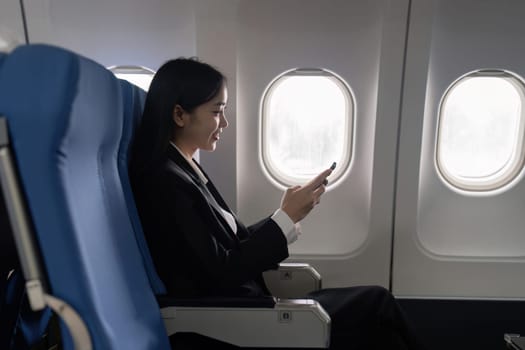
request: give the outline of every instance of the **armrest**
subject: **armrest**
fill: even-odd
[[[521,334],[515,334],[511,333],[509,334],[504,334],[504,340],[507,348],[509,349],[520,350],[522,349],[522,345],[524,345],[523,338],[519,335]]]
[[[308,299],[301,299],[291,300],[278,300],[273,308],[257,308],[247,307],[243,308],[233,307],[202,307],[170,306],[161,308],[161,313],[169,336],[178,332],[193,332],[241,347],[275,347],[298,348],[328,348],[330,338],[330,317],[318,302]]]
[[[280,263],[278,270],[271,270],[264,272],[264,277],[266,284],[273,295],[282,298],[302,298],[310,292],[318,290],[322,288],[322,281],[321,276],[313,267],[308,264],[300,263]]]
[[[226,307],[249,308],[274,308],[277,299],[271,296],[249,297],[214,297],[192,298],[175,298],[167,296],[157,296],[157,302],[161,308],[173,306],[180,307]]]

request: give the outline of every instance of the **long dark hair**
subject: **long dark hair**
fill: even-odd
[[[195,58],[178,58],[167,62],[161,66],[152,80],[146,100],[141,122],[133,140],[131,152],[130,171],[132,182],[140,181],[157,169],[162,164],[169,142],[173,135],[175,124],[173,120],[173,113],[175,105],[180,105],[184,110],[190,113],[198,106],[211,100],[219,91],[227,79],[218,70],[207,64],[199,61]]]

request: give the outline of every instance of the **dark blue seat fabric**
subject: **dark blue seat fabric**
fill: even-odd
[[[16,248],[13,241],[12,232],[9,222],[6,207],[3,199],[3,195],[0,190],[0,288],[0,349],[10,349],[13,341],[14,331],[17,321],[24,292],[24,281],[15,273],[14,275],[11,271],[18,270],[19,264],[16,253]],[[6,56],[6,53],[0,53],[0,68]]]
[[[11,303],[7,311],[14,317],[13,330],[11,335],[10,346],[1,349],[26,350],[32,349],[35,345],[40,343],[47,331],[50,320],[52,316],[52,312],[50,308],[46,308],[42,310],[35,312],[31,309],[25,291],[25,282],[21,272],[18,268],[9,276],[9,280],[7,298]]]
[[[3,296],[5,292],[5,285],[7,282],[7,276],[8,272],[18,265],[15,248],[8,220],[5,204],[1,199],[0,202],[0,247],[2,247],[0,250],[0,301],[3,300]],[[0,52],[0,68],[6,56],[5,53]],[[1,308],[0,310],[0,316],[1,314]],[[2,195],[1,190],[0,195]]]
[[[123,123],[122,89],[117,79],[103,67],[92,61],[65,50],[45,45],[31,45],[18,48],[4,59],[0,72],[0,114],[7,116],[12,144],[20,176],[47,274],[51,294],[65,301],[77,311],[87,325],[95,349],[169,349],[169,343],[133,232],[117,165],[118,153]]]
[[[2,276],[3,280],[2,287],[2,301],[0,304],[0,349],[12,349],[13,347],[15,335],[15,330],[21,310],[21,305],[24,294],[24,281],[19,271],[8,275]]]
[[[119,148],[118,166],[124,193],[135,235],[144,263],[150,284],[155,294],[160,295],[166,294],[166,288],[157,273],[146,242],[135,203],[129,179],[128,170],[130,155],[130,148],[134,133],[140,123],[145,100],[146,93],[138,87],[124,80],[120,80],[122,88],[124,105],[124,115],[122,136]]]

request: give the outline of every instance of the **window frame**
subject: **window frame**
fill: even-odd
[[[329,78],[340,88],[345,100],[345,106],[347,117],[345,121],[345,128],[347,131],[344,136],[345,140],[342,159],[337,162],[337,166],[330,177],[327,189],[332,189],[342,182],[348,174],[353,163],[355,146],[356,102],[354,93],[348,83],[341,77],[332,71],[322,68],[293,68],[278,75],[268,84],[261,96],[259,112],[259,130],[258,135],[259,157],[259,163],[262,170],[267,179],[275,186],[280,189],[285,189],[291,186],[305,184],[302,180],[292,176],[288,176],[279,171],[270,158],[268,148],[264,143],[268,133],[267,129],[268,121],[267,113],[268,105],[280,80],[284,78],[298,76],[321,76]],[[327,169],[331,164],[326,165]]]
[[[147,90],[137,84],[121,76],[120,77],[116,74],[140,74],[149,75],[153,80],[153,76],[157,73],[155,71],[149,68],[143,66],[127,65],[114,65],[106,68],[111,71],[117,78],[125,80],[137,86],[147,92],[149,88],[149,84]]]
[[[525,82],[522,77],[510,71],[502,69],[479,69],[465,74],[457,79],[446,89],[439,102],[435,144],[434,143],[435,154],[434,161],[436,170],[441,180],[449,187],[455,191],[467,195],[488,195],[501,192],[507,189],[515,183],[523,176],[525,163]],[[466,80],[477,77],[497,77],[507,80],[516,90],[521,100],[521,108],[518,122],[517,141],[508,161],[496,172],[487,176],[473,177],[465,177],[451,173],[443,164],[442,155],[440,151],[440,146],[442,134],[441,128],[444,110],[448,98],[455,87]]]

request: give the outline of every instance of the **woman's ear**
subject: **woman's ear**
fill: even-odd
[[[174,108],[172,117],[175,124],[180,127],[184,127],[185,123],[185,121],[183,117],[185,113],[184,109],[179,105],[177,103]]]

